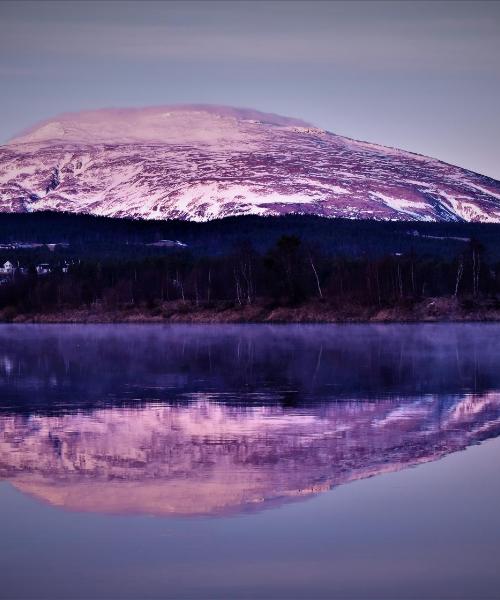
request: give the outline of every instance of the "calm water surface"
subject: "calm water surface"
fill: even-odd
[[[437,325],[191,326],[0,326],[0,598],[500,598],[500,326],[485,324]]]

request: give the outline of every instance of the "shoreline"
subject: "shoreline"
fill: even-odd
[[[375,307],[335,307],[319,301],[309,302],[295,306],[268,306],[260,304],[240,306],[199,306],[177,302],[165,303],[159,307],[150,308],[142,307],[130,307],[118,309],[107,309],[102,306],[73,309],[63,309],[38,313],[18,313],[8,308],[0,311],[0,323],[82,324],[87,323],[103,324],[110,323],[149,323],[153,324],[172,323],[228,324],[245,323],[291,324],[310,323],[324,324],[329,323],[412,323],[445,322],[500,322],[500,305],[482,300],[468,306],[455,298],[429,298],[409,306]]]

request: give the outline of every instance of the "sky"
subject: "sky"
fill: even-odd
[[[263,0],[131,2],[114,1],[1,1],[0,8],[0,143],[36,122],[62,112],[93,108],[161,105],[175,103],[210,103],[246,107],[301,118],[334,133],[422,153],[500,179],[500,2],[400,0],[358,2]]]

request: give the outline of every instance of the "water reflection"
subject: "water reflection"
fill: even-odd
[[[59,506],[86,511],[183,515],[214,515],[253,510],[305,498],[341,484],[436,459],[500,433],[500,338],[498,325],[365,326],[11,326],[0,326],[0,476],[21,490]]]
[[[0,419],[0,476],[11,481],[16,488],[58,506],[72,509],[110,513],[147,513],[161,515],[217,515],[265,508],[277,504],[306,498],[337,485],[434,460],[500,433],[500,393],[445,397],[393,398],[375,402],[344,401],[292,409],[280,406],[234,406],[201,399],[182,405],[153,404],[137,408],[106,408],[89,412],[56,416],[32,415],[3,415]]]

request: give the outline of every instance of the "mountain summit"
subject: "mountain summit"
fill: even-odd
[[[359,219],[500,222],[500,182],[422,155],[335,135],[300,120],[252,110],[208,105],[176,105],[139,109],[107,109],[64,114],[34,126],[0,147],[0,212],[19,212],[47,210],[150,219],[178,218],[199,221],[244,214],[271,215],[294,213]]]

